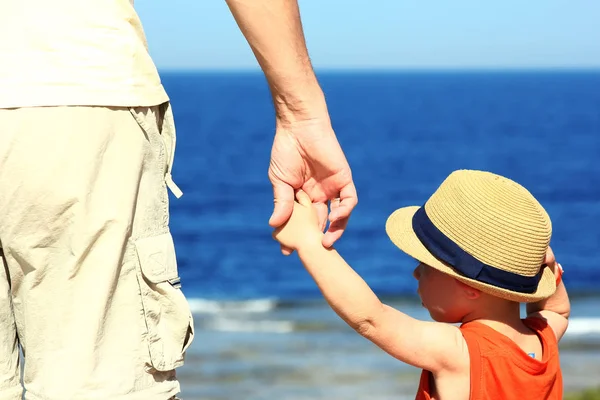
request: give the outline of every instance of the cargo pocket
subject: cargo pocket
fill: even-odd
[[[137,275],[141,296],[147,335],[146,336],[149,349],[150,367],[158,371],[168,371],[183,365],[185,351],[191,343],[194,335],[193,318],[188,304],[180,288],[180,280],[178,272],[172,235],[168,232],[151,237],[135,240],[135,247],[138,259],[137,263],[138,268]]]

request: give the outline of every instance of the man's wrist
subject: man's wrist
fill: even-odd
[[[294,81],[293,78],[289,78],[286,83],[271,86],[271,90],[277,121],[279,123],[285,125],[317,118],[323,118],[323,116],[328,116],[327,106],[323,92],[316,79],[305,78]]]

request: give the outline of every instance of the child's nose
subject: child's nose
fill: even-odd
[[[421,279],[420,278],[420,264],[414,269],[413,273],[413,277],[417,280]]]

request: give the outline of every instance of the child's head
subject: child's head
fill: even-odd
[[[507,178],[484,171],[461,170],[452,172],[422,207],[405,207],[397,210],[387,219],[386,230],[393,243],[406,253],[421,262],[413,274],[419,281],[419,293],[425,306],[436,320],[447,322],[458,322],[470,311],[475,301],[491,304],[495,301],[528,302],[537,301],[551,296],[556,288],[553,272],[543,265],[551,234],[551,224],[548,214],[535,198],[522,186]]]

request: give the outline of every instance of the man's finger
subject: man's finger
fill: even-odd
[[[341,190],[340,195],[339,202],[335,201],[332,205],[332,209],[329,216],[329,219],[332,223],[338,220],[346,220],[347,225],[347,220],[358,202],[357,194],[356,189],[352,182]]]
[[[273,183],[274,201],[274,210],[269,220],[269,225],[275,228],[280,226],[289,220],[293,210],[294,198],[294,189],[288,184],[282,182]]]
[[[342,235],[348,223],[348,218],[343,218],[345,219],[340,219],[335,221],[330,224],[329,228],[323,237],[322,242],[323,246],[327,248],[331,247]]]
[[[318,222],[321,232],[323,232],[325,228],[327,223],[328,209],[327,204],[320,202],[315,202],[317,203],[313,203],[313,207],[316,209]]]

